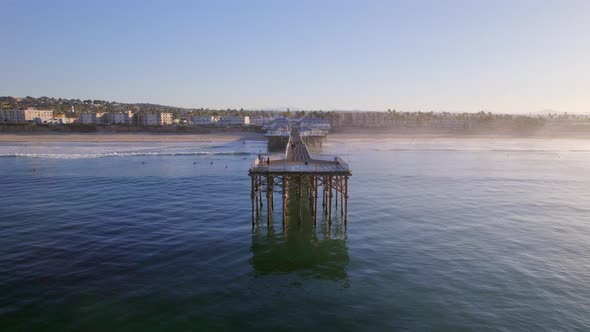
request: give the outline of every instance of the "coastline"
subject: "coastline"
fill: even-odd
[[[244,132],[226,132],[193,134],[185,133],[107,133],[103,132],[95,133],[61,133],[57,132],[49,133],[0,133],[0,143],[21,142],[37,143],[48,142],[176,142],[225,142],[242,140],[265,141],[266,139],[263,133],[243,131]],[[328,140],[340,141],[357,140],[375,141],[380,140],[406,140],[410,139],[431,140],[458,139],[472,140],[489,139],[590,139],[590,133],[579,132],[567,133],[563,132],[553,133],[538,133],[531,135],[518,135],[483,133],[479,134],[447,134],[418,132],[414,133],[356,132],[337,132],[328,134]]]
[[[486,139],[545,139],[590,139],[590,133],[578,132],[573,132],[569,133],[563,132],[552,132],[537,133],[529,135],[499,134],[490,133],[472,134],[453,134],[431,133],[420,132],[412,133],[391,133],[377,132],[373,133],[361,132],[353,133],[338,132],[328,134],[328,140],[364,140],[368,141],[375,140],[409,140],[413,139],[430,140],[457,139],[473,140]]]
[[[25,133],[20,133],[0,134],[0,142],[175,142],[173,141],[182,142],[192,141],[199,142],[224,142],[242,140],[249,140],[260,141],[265,139],[264,134],[252,132],[233,132],[229,133],[188,134],[152,133],[75,133],[41,133],[37,134]]]

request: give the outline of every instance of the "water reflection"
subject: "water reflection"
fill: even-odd
[[[296,273],[301,276],[336,281],[341,281],[347,284],[347,278],[346,267],[349,262],[349,257],[346,239],[346,228],[340,220],[333,220],[331,228],[323,218],[318,217],[318,222],[316,227],[308,213],[304,213],[305,217],[299,222],[296,214],[288,215],[284,223],[281,223],[279,214],[277,220],[270,228],[266,226],[266,222],[259,220],[259,224],[253,229],[251,250],[253,255],[250,262],[257,276],[280,274]]]

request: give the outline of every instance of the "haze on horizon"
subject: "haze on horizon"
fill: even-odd
[[[5,0],[0,5],[3,16],[0,25],[3,47],[0,57],[0,95],[116,100],[122,102],[146,102],[184,107],[251,108],[294,107],[308,109],[340,109],[475,112],[481,110],[505,113],[527,113],[548,110],[576,113],[590,112],[590,37],[590,2],[582,0],[544,1],[307,1],[104,1],[97,2]]]

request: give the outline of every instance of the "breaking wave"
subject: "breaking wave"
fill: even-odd
[[[98,158],[121,157],[161,156],[243,156],[256,155],[256,153],[248,152],[238,152],[234,151],[224,152],[206,152],[201,151],[197,152],[115,152],[93,153],[69,153],[65,154],[61,153],[0,153],[0,158],[33,158],[56,159],[87,159]]]

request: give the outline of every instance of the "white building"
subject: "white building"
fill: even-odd
[[[51,123],[53,116],[53,110],[45,110],[27,109],[25,110],[0,110],[0,122],[9,123],[23,123],[31,121],[37,123]]]
[[[219,122],[219,117],[215,116],[192,116],[191,119],[191,123],[194,125],[210,125],[215,124],[218,120]]]
[[[170,125],[173,124],[172,114],[165,112],[160,112],[156,113],[138,113],[138,125],[145,126]]]
[[[83,124],[95,124],[97,121],[97,113],[93,112],[86,112],[84,113],[80,113],[78,116],[78,123]]]
[[[132,116],[132,112],[111,112],[103,115],[102,120],[103,124],[130,124],[131,122],[130,120]]]
[[[250,117],[248,116],[228,116],[226,117],[222,117],[218,122],[218,124],[223,125],[249,125],[250,123]]]
[[[26,109],[28,110],[24,110],[25,121],[33,121],[37,123],[45,123],[50,122],[53,118],[53,111],[51,110],[46,110]]]
[[[253,125],[257,126],[261,126],[261,127],[272,122],[274,118],[266,117],[268,118],[258,118],[250,119],[250,124]]]
[[[57,124],[68,124],[75,123],[79,120],[78,119],[77,117],[68,117],[64,114],[59,114],[61,115],[56,115],[52,121],[52,123]]]
[[[22,123],[26,122],[25,119],[24,110],[0,110],[0,123]]]

